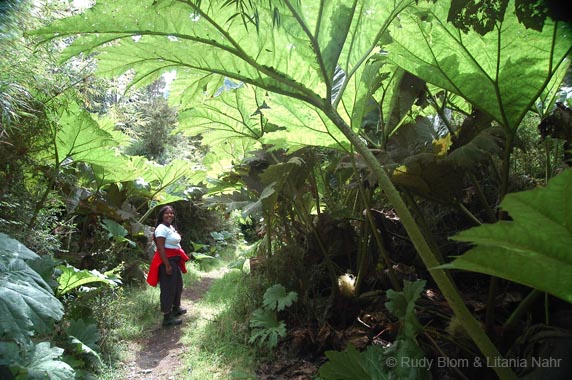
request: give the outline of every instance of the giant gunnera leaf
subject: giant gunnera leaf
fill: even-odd
[[[20,342],[25,342],[35,333],[46,333],[51,331],[53,322],[59,320],[63,315],[63,306],[54,295],[50,287],[37,272],[30,268],[24,259],[34,259],[39,257],[16,240],[11,238],[7,235],[0,233],[0,336]]]
[[[60,360],[64,352],[62,348],[51,346],[50,342],[41,342],[35,345],[27,346],[22,353],[20,357],[15,356],[18,360],[10,364],[11,370],[15,372],[15,379],[42,380],[67,380],[75,378],[75,371],[70,365]]]
[[[492,117],[505,128],[514,131],[540,95],[554,74],[558,72],[572,49],[571,29],[568,23],[547,20],[541,31],[528,28],[517,16],[513,0],[507,0],[508,8],[504,16],[494,20],[489,32],[483,35],[472,30],[462,31],[449,22],[450,1],[418,2],[418,7],[410,7],[400,14],[399,22],[392,24],[391,34],[392,42],[384,46],[388,59],[405,70],[430,83],[459,95]]]
[[[512,221],[500,221],[494,224],[482,225],[462,232],[454,236],[454,240],[472,243],[476,245],[451,263],[442,266],[446,268],[468,270],[492,275],[526,285],[554,295],[572,303],[572,169],[567,169],[549,181],[547,187],[521,192],[508,194],[500,205],[509,214]]]
[[[25,260],[34,260],[39,258],[39,256],[21,243],[15,239],[11,238],[7,235],[3,233],[0,233],[0,256],[15,258],[19,258]]]

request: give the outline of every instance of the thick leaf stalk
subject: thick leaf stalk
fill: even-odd
[[[443,269],[436,268],[441,264],[437,256],[431,249],[400,194],[391,181],[389,176],[373,154],[359,137],[351,129],[336,111],[331,107],[324,107],[325,112],[359,152],[375,175],[388,199],[393,206],[417,251],[452,309],[462,323],[466,331],[483,354],[489,358],[501,358],[501,354],[486,334],[465,304],[451,279]],[[501,380],[509,380],[516,379],[516,375],[510,368],[502,367],[492,367]]]

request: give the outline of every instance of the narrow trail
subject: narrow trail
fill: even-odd
[[[228,270],[224,267],[213,271],[201,274],[200,280],[192,286],[183,288],[182,301],[182,307],[188,310],[187,314],[180,317],[183,321],[183,325],[165,328],[160,325],[162,320],[158,313],[156,325],[152,329],[148,338],[130,344],[131,355],[125,364],[127,373],[124,379],[133,380],[166,380],[175,379],[183,364],[181,358],[187,348],[180,342],[184,329],[190,325],[192,321],[200,318],[192,304],[201,299],[215,281],[223,277]]]

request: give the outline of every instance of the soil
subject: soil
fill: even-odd
[[[199,316],[194,314],[193,302],[200,300],[216,280],[221,278],[226,272],[227,268],[221,268],[210,272],[202,274],[200,280],[191,287],[183,288],[181,307],[187,310],[187,314],[180,317],[183,321],[183,325],[166,328],[161,326],[162,318],[158,315],[157,324],[152,328],[149,338],[131,343],[129,348],[132,353],[126,362],[127,373],[124,379],[135,380],[165,380],[174,379],[182,364],[180,359],[187,348],[180,341],[185,325]]]

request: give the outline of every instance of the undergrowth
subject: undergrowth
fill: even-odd
[[[185,289],[195,286],[201,281],[208,281],[209,273],[227,271],[222,278],[212,280],[215,281],[201,299],[194,301],[189,312],[189,319],[183,326],[181,341],[187,350],[181,358],[182,366],[172,372],[179,378],[192,378],[208,380],[255,379],[255,359],[262,354],[248,343],[250,332],[248,326],[249,315],[258,305],[260,295],[251,293],[257,288],[253,283],[257,280],[238,269],[224,269],[225,262],[221,260],[216,264],[210,267],[210,271],[203,271],[198,263],[187,265],[188,273],[183,276]],[[149,333],[157,323],[160,313],[158,308],[160,289],[147,286],[126,288],[123,292],[114,294],[112,299],[101,313],[99,324],[106,331],[104,344],[106,365],[97,376],[101,380],[117,380],[124,379],[129,369],[124,364],[133,353],[131,342],[137,342],[148,337]]]
[[[185,331],[182,341],[189,348],[184,359],[184,367],[187,372],[192,372],[193,378],[202,379],[256,379],[254,372],[256,352],[248,343],[250,335],[247,322],[251,311],[255,308],[255,300],[250,294],[246,275],[236,268],[226,273],[221,279],[216,281],[202,299],[193,305],[194,311],[198,316]]]

